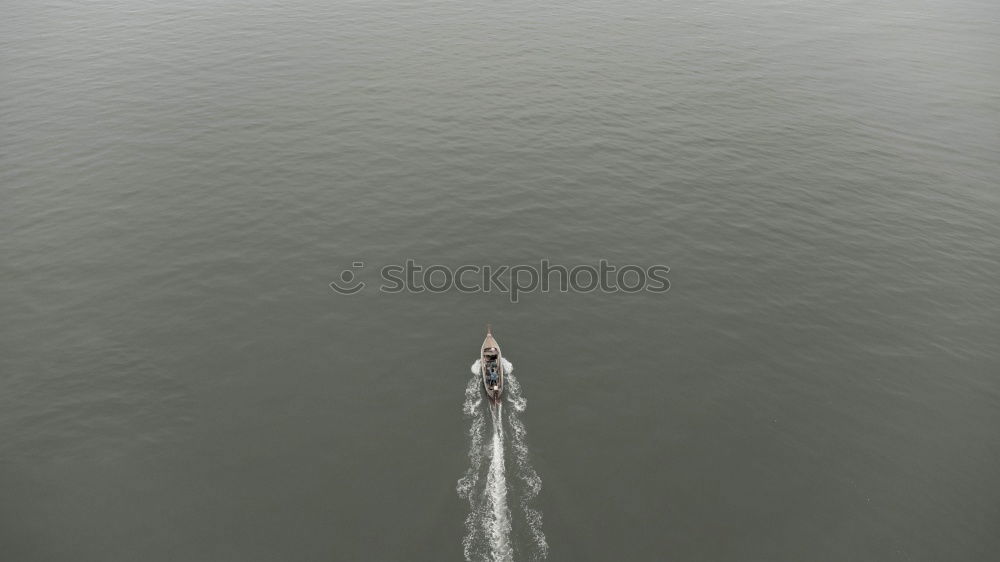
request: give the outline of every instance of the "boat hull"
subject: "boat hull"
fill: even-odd
[[[480,373],[482,380],[483,386],[487,396],[493,404],[499,403],[501,399],[504,387],[504,381],[505,375],[502,356],[499,345],[498,345],[491,332],[488,332],[480,350]],[[499,375],[497,383],[493,384],[489,381],[487,369],[488,357],[487,351],[495,348],[497,370]]]

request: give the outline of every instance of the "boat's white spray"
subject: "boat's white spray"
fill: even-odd
[[[481,506],[476,491],[483,459],[483,437],[485,426],[485,418],[481,405],[483,400],[478,377],[473,377],[467,385],[463,407],[464,414],[471,419],[469,430],[470,443],[469,454],[470,465],[464,476],[458,480],[457,491],[460,497],[468,500],[470,509],[465,521],[466,534],[463,540],[463,548],[466,559],[471,561],[476,552],[477,533],[481,516]]]
[[[486,482],[485,493],[489,508],[484,522],[486,534],[489,540],[491,558],[493,562],[506,562],[514,560],[510,542],[510,533],[511,529],[510,512],[507,502],[507,486],[505,469],[504,454],[503,412],[501,403],[492,408],[494,432],[491,449],[490,464]]]
[[[505,439],[503,402],[490,409],[494,432],[488,448],[484,446],[485,419],[481,385],[480,363],[476,360],[471,369],[474,375],[467,386],[463,411],[471,420],[469,431],[470,438],[469,467],[457,485],[458,495],[469,502],[469,513],[465,519],[466,534],[463,540],[463,550],[467,561],[507,562],[513,560],[514,548],[511,539],[511,510],[508,504],[508,487],[505,463]],[[518,503],[531,536],[530,559],[541,560],[547,558],[548,546],[541,528],[542,517],[540,512],[531,505],[541,488],[541,479],[529,462],[525,427],[517,415],[526,408],[526,402],[521,393],[520,386],[511,373],[513,366],[504,358],[505,384],[505,395],[513,409],[507,415],[517,473],[525,489]],[[482,490],[478,489],[483,460],[488,452],[490,462]]]
[[[542,480],[529,461],[529,453],[527,443],[527,433],[524,425],[517,414],[526,410],[527,402],[521,393],[521,388],[516,378],[511,372],[506,379],[506,394],[514,410],[508,415],[512,431],[512,443],[519,477],[524,486],[524,491],[520,498],[520,507],[533,541],[532,558],[536,560],[546,559],[548,552],[548,544],[542,528],[542,512],[532,506],[542,487]]]

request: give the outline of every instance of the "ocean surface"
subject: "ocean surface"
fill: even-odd
[[[7,561],[438,561],[451,560],[654,561],[993,561],[1000,548],[1000,4],[992,0],[416,1],[8,0],[0,24],[0,559]],[[378,268],[412,259],[426,266],[537,264],[543,258],[558,264],[669,265],[668,293],[531,292],[514,303],[502,292],[389,293],[378,291]],[[470,371],[489,321],[518,382],[499,409],[484,403]],[[355,295],[339,295],[328,286],[348,269],[369,285]]]

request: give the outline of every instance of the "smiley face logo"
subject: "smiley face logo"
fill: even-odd
[[[339,274],[340,281],[333,281],[329,284],[330,288],[339,294],[350,295],[357,293],[365,287],[365,283],[361,281],[355,281],[356,276],[353,269],[360,269],[364,267],[364,262],[356,261],[352,263],[352,269],[345,269]]]

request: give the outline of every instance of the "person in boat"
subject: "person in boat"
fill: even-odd
[[[498,384],[499,378],[499,374],[497,366],[498,352],[496,348],[484,348],[484,353],[486,378],[489,385],[494,386]]]

